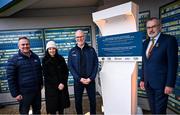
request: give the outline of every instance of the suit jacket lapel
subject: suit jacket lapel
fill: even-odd
[[[146,55],[146,51],[148,47],[149,41],[150,43],[150,39],[149,37],[146,41],[145,39],[144,46],[144,55],[146,59],[148,59]]]
[[[162,32],[158,39],[154,47],[155,48],[159,47],[160,43],[165,39],[163,39],[163,35]]]

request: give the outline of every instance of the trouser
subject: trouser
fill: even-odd
[[[28,114],[29,110],[30,110],[30,106],[32,106],[33,115],[34,114],[40,114],[41,112],[40,113],[41,107],[41,92],[39,91],[40,92],[36,92],[25,94],[22,95],[23,98],[20,102],[19,106],[19,110],[20,114]]]
[[[82,97],[84,89],[85,87],[88,95],[88,96],[90,104],[90,114],[96,114],[96,94],[95,85],[95,81],[91,81],[90,84],[86,85],[83,84],[79,82],[77,83],[78,82],[74,82],[74,86],[75,100],[75,105],[77,114],[83,114],[82,101]]]
[[[153,114],[166,114],[167,105],[168,99],[168,95],[164,94],[164,89],[154,89],[148,85],[148,87],[146,87],[146,91],[148,96],[148,99],[152,115]]]
[[[59,109],[58,112],[60,115],[64,114],[64,109]],[[49,112],[49,114],[54,115],[56,115],[56,111],[52,112]]]

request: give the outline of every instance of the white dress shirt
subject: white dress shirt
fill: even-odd
[[[150,41],[147,48],[146,53],[146,57],[148,57],[148,53],[151,45],[152,43],[152,38],[150,38]],[[154,45],[155,45],[161,33],[159,33],[154,39]]]

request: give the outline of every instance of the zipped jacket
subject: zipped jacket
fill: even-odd
[[[93,47],[89,46],[85,42],[85,45],[83,51],[84,54],[86,59],[85,58],[86,62],[86,73],[89,79],[94,80],[96,76],[98,69],[98,58],[96,53]],[[68,58],[68,66],[71,73],[75,81],[75,82],[79,82],[81,78],[80,73],[80,49],[79,51],[77,44],[75,47],[70,50]]]
[[[34,53],[31,50],[31,54],[30,57],[27,56],[20,52],[20,49],[19,52],[9,59],[7,63],[7,67],[6,69],[8,82],[9,88],[10,91],[12,96],[15,97],[19,95],[35,92],[41,90],[42,82],[43,84],[42,74],[42,70],[40,60],[38,56]]]

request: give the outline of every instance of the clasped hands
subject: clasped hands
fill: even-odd
[[[91,81],[91,79],[89,78],[85,79],[87,78],[81,78],[80,81],[82,84],[88,85]]]
[[[63,90],[64,88],[64,84],[60,83],[58,86],[58,88],[59,90]]]

